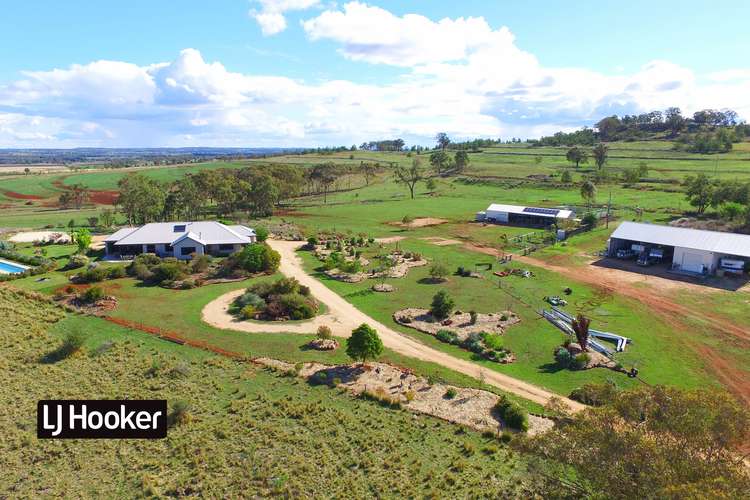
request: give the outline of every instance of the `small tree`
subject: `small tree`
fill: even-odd
[[[576,335],[579,344],[582,350],[586,351],[588,346],[589,332],[590,319],[585,317],[581,314],[578,314],[577,318],[572,321],[572,327]]]
[[[451,313],[455,305],[454,302],[443,289],[434,295],[431,305],[430,314],[435,318],[439,320],[447,318]]]
[[[352,331],[352,335],[347,340],[346,354],[354,360],[360,360],[363,364],[368,359],[374,359],[381,355],[383,351],[383,345],[381,340],[376,331],[371,327],[364,323]]]
[[[92,241],[92,237],[90,231],[85,228],[81,228],[71,233],[71,237],[73,241],[77,244],[78,248],[78,253],[85,253],[89,247]]]
[[[592,150],[592,154],[598,169],[601,170],[605,164],[607,160],[608,152],[608,147],[602,143],[598,143]]]
[[[580,163],[588,163],[588,154],[585,150],[576,146],[571,148],[570,148],[566,154],[566,159],[570,162],[575,164],[576,168],[578,168]]]
[[[429,270],[429,275],[433,281],[438,282],[444,280],[449,273],[448,268],[443,264],[439,262],[434,262],[431,266]]]
[[[561,174],[560,181],[563,183],[568,184],[572,182],[572,177],[571,173],[567,170],[564,170]]]
[[[415,158],[412,163],[411,167],[396,166],[394,170],[395,178],[397,183],[406,185],[410,192],[411,199],[414,199],[414,190],[417,183],[423,180],[423,170],[421,165],[421,161],[419,158]]]
[[[581,197],[587,202],[589,206],[593,203],[596,197],[596,187],[594,183],[590,181],[585,181],[581,186],[580,191]]]

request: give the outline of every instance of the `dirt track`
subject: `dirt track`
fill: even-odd
[[[301,262],[295,251],[303,243],[273,240],[269,240],[269,244],[282,255],[280,270],[283,274],[296,278],[301,284],[309,287],[313,295],[328,307],[328,315],[334,321],[327,323],[335,336],[348,337],[353,329],[363,323],[367,323],[377,330],[385,346],[398,353],[421,360],[434,363],[478,379],[484,379],[485,383],[543,405],[552,397],[560,396],[536,386],[492,370],[488,370],[468,361],[459,359],[429,347],[380,323],[359,310],[320,282],[305,272]],[[248,324],[236,323],[226,311],[228,305],[239,292],[235,291],[225,295],[208,304],[202,312],[204,321],[221,328],[245,331]],[[314,320],[300,325],[268,325],[274,327],[279,326],[283,332],[313,333],[317,327]],[[562,398],[573,411],[581,410],[586,406],[568,399]],[[263,324],[262,332],[271,332],[270,328]]]

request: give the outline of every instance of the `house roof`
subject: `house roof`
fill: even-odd
[[[572,210],[564,209],[518,206],[514,205],[498,204],[493,203],[488,207],[486,211],[503,212],[522,215],[530,215],[551,218],[570,218],[574,213]]]
[[[108,242],[114,242],[118,241],[122,239],[133,232],[139,228],[132,227],[128,227],[120,229],[108,237],[103,241]]]
[[[621,239],[653,244],[678,247],[744,257],[750,257],[750,235],[685,228],[678,227],[625,221],[612,233],[611,238]]]
[[[197,222],[178,222],[150,223],[138,228],[131,228],[121,229],[109,237],[104,241],[114,241],[116,245],[170,244],[172,244],[185,237],[189,237],[194,240],[205,245],[214,244],[233,244],[252,243],[255,234],[253,230],[244,226],[227,226],[215,221],[201,221]]]

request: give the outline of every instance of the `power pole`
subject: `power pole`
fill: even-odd
[[[610,214],[611,207],[612,193],[610,189],[609,194],[609,199],[607,207],[606,224],[606,225],[607,230],[609,226]]]

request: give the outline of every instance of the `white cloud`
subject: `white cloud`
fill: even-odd
[[[332,8],[303,24],[311,39],[331,39],[339,42],[344,56],[367,63],[392,65],[402,73],[392,81],[366,84],[339,79],[312,82],[271,75],[264,76],[232,72],[219,62],[207,62],[197,49],[185,49],[172,61],[143,66],[119,61],[98,61],[57,70],[25,72],[23,79],[0,86],[0,147],[25,146],[307,146],[353,144],[378,138],[401,137],[411,143],[429,144],[437,131],[445,131],[455,137],[531,137],[590,124],[609,114],[628,114],[679,106],[687,114],[706,107],[735,109],[742,118],[750,119],[749,68],[740,68],[704,75],[667,61],[651,61],[634,73],[619,72],[609,75],[587,69],[544,67],[533,55],[518,48],[508,28],[494,29],[482,18],[433,21],[418,15],[395,16],[384,10],[353,2],[339,10]],[[280,12],[304,2],[278,2]]]
[[[411,14],[399,17],[384,9],[355,1],[345,4],[343,10],[328,10],[314,18],[303,22],[303,28],[312,40],[329,39],[342,43],[342,53],[349,59],[400,66],[410,66],[462,60],[477,52],[491,50],[506,57],[527,58],[532,57],[515,48],[513,34],[505,26],[494,31],[483,18],[474,17],[453,19],[446,18],[436,22],[421,15]]]
[[[254,8],[250,9],[249,14],[260,26],[263,34],[267,36],[274,35],[285,30],[287,26],[286,19],[284,15],[285,12],[297,10],[306,10],[318,4],[320,0],[259,0],[253,3],[259,4],[260,9]]]

